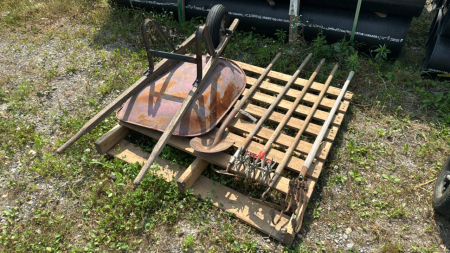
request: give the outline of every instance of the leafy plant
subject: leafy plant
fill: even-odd
[[[402,180],[392,175],[382,174],[382,177],[388,180],[392,183],[398,183]]]
[[[331,55],[330,51],[330,47],[327,42],[326,37],[323,33],[324,32],[320,31],[315,39],[312,41],[313,53],[317,58],[326,58],[330,56]]]
[[[313,215],[315,219],[318,219],[320,216],[320,212],[322,209],[322,207],[319,207],[319,203],[316,203],[315,206],[316,208],[314,209],[314,213]]]
[[[286,41],[287,37],[287,35],[286,31],[285,31],[282,29],[276,29],[276,30],[275,34],[274,34],[278,41],[282,42]]]
[[[189,235],[184,239],[183,240],[183,249],[184,251],[188,251],[190,249],[194,246],[194,239],[193,235]]]
[[[351,177],[352,177],[357,184],[359,184],[364,181],[364,178],[360,177],[358,172],[359,171],[355,169],[355,170],[349,172]]]
[[[387,48],[386,44],[382,44],[384,45],[380,45],[375,49],[370,52],[372,52],[376,53],[374,59],[378,62],[382,62],[387,60],[388,58],[388,54],[392,52]]]

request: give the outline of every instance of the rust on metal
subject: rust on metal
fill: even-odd
[[[190,91],[196,79],[196,64],[192,63],[180,63],[160,78],[149,83],[126,102],[124,106],[118,111],[116,115],[119,120],[160,131],[164,131]],[[246,79],[244,71],[234,63],[221,59],[218,64],[208,79],[204,87],[200,90],[192,104],[173,133],[174,135],[185,136],[195,136],[204,134],[213,129],[231,107],[236,101],[244,90],[246,83]],[[210,57],[202,56],[203,63],[202,66],[205,66]]]

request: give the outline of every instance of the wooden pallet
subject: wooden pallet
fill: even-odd
[[[269,215],[270,207],[263,205],[251,200],[245,195],[211,180],[201,175],[203,171],[210,163],[225,168],[231,156],[224,152],[212,154],[196,152],[189,145],[190,138],[173,136],[168,140],[168,145],[184,151],[195,156],[195,161],[187,168],[182,168],[178,165],[169,165],[168,161],[159,158],[157,162],[161,169],[159,173],[168,181],[176,179],[178,183],[178,188],[182,191],[192,188],[195,195],[200,195],[202,199],[212,198],[214,205],[231,213],[238,218],[264,233],[284,243],[289,244],[293,242],[295,234],[290,224],[288,215],[283,215],[280,222],[274,226]],[[313,113],[313,123],[309,123],[305,134],[311,137],[312,141],[302,140],[294,151],[300,156],[292,156],[286,168],[299,173],[305,160],[297,157],[306,156],[311,148],[315,137],[320,132],[321,126],[328,116],[330,110],[340,92],[339,88],[329,87],[316,112],[311,112],[311,108],[325,84],[314,82],[301,102],[296,109],[294,115],[303,116]],[[130,124],[121,122],[117,126],[96,141],[95,145],[99,153],[114,156],[130,163],[145,163],[150,154],[143,151],[135,145],[123,140],[130,129],[153,138],[158,139],[163,133]],[[322,170],[323,166],[354,93],[347,92],[344,97],[321,146],[307,174],[308,189],[307,198],[311,197],[315,184]],[[281,91],[283,86],[273,83],[274,80],[286,83],[292,76],[273,71],[268,74],[268,80],[262,83],[259,90],[251,98],[251,102],[242,108],[256,118],[262,117],[266,110],[261,104],[269,104],[276,99],[273,95]],[[230,124],[224,136],[227,140],[235,142],[234,147],[239,147],[255,124],[239,114]],[[277,107],[278,112],[274,111],[268,120],[278,124],[284,116],[281,112],[287,111],[293,103],[288,98],[296,98],[300,92],[297,88],[302,87],[306,84],[307,80],[298,78]],[[257,133],[248,150],[256,154],[265,146],[259,142],[267,141],[273,133],[273,129],[263,128]],[[265,69],[241,62],[233,61],[247,72],[247,87],[244,93],[252,86],[256,79],[248,76],[248,73],[261,74]],[[285,134],[280,134],[274,144],[282,149],[290,145],[294,138]],[[285,194],[288,190],[289,178],[282,177],[273,188]],[[298,130],[304,122],[299,118],[291,117],[285,128]],[[267,157],[279,163],[284,155],[282,151],[272,148]],[[214,136],[218,129],[217,127],[206,135]],[[239,175],[244,175],[244,170],[232,172]],[[276,220],[281,213],[276,211]],[[257,171],[253,177],[258,178]]]

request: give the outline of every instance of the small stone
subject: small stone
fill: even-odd
[[[111,172],[110,176],[109,174],[110,179],[115,180],[117,179],[116,175],[113,173],[115,172]]]
[[[345,231],[345,232],[347,235],[351,233],[352,231],[352,230],[349,226]]]
[[[270,243],[271,241],[269,238],[265,240],[266,243]]]
[[[347,240],[348,239],[348,235],[347,234],[343,234],[343,239]]]
[[[354,245],[353,243],[350,243],[346,245],[348,249],[352,249]]]
[[[1,198],[5,198],[9,195],[5,194],[1,196],[3,197]]]
[[[38,153],[37,152],[33,150],[30,150],[28,153],[29,155],[34,156]]]
[[[339,241],[340,240],[336,239],[334,240],[337,245],[339,242]]]
[[[299,233],[298,235],[297,233],[297,237],[301,239],[302,237],[303,236]]]

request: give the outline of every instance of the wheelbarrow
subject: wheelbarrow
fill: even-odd
[[[141,27],[149,64],[149,69],[138,81],[92,119],[73,137],[57,150],[57,153],[61,153],[83,135],[91,130],[112,112],[116,108],[125,102],[124,106],[117,111],[116,115],[119,120],[164,132],[158,141],[147,161],[133,183],[139,184],[156,158],[161,152],[172,134],[182,136],[196,136],[204,134],[213,129],[220,121],[237,100],[244,90],[246,83],[246,77],[244,71],[237,65],[220,57],[238,24],[239,20],[235,19],[228,29],[229,20],[226,8],[222,5],[216,5],[209,12],[205,25],[198,26],[195,33],[179,47],[173,46],[155,20],[145,19]],[[172,50],[172,53],[158,51],[150,49],[150,42],[147,35],[147,24],[152,24],[161,35]],[[189,45],[195,43],[195,56],[183,54]],[[169,59],[171,66],[164,60],[155,67],[153,61],[153,56]],[[202,41],[204,36],[207,54],[202,56]]]

